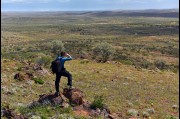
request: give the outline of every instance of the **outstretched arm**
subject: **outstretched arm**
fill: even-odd
[[[72,59],[71,54],[70,56],[67,52],[66,55],[67,57]]]
[[[65,61],[72,60],[72,57],[67,53],[66,52],[66,57],[61,58]]]

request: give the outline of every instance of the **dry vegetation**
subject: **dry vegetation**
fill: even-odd
[[[168,119],[178,117],[179,109],[172,109],[172,105],[179,105],[179,47],[179,20],[175,18],[149,17],[103,16],[94,16],[86,14],[68,14],[70,15],[52,13],[37,15],[39,14],[17,14],[5,13],[2,15],[1,30],[1,85],[1,106],[4,107],[7,105],[14,109],[18,112],[26,114],[29,112],[35,112],[35,114],[45,118],[51,117],[58,112],[53,110],[49,107],[46,109],[40,108],[33,110],[28,110],[22,111],[24,105],[27,105],[38,98],[40,94],[54,92],[54,82],[55,76],[52,74],[46,75],[39,75],[32,71],[36,76],[44,81],[44,84],[37,84],[32,80],[18,81],[13,79],[15,74],[19,72],[24,65],[24,61],[35,63],[40,63],[41,65],[49,70],[50,63],[55,56],[52,51],[53,41],[59,40],[63,43],[65,50],[75,58],[75,59],[65,64],[68,70],[72,73],[74,86],[80,88],[85,94],[87,100],[93,101],[95,95],[102,95],[105,102],[109,107],[112,112],[120,112],[124,118],[128,118],[127,110],[132,109],[137,109],[140,113],[141,119],[144,110],[153,108],[156,112],[149,116],[155,119],[166,118]],[[107,43],[112,46],[104,51],[114,50],[110,53],[111,57],[105,57],[108,61],[99,59],[104,57],[95,57],[94,50],[98,43]],[[84,117],[78,117],[73,113],[71,109],[63,110],[57,108],[60,112],[74,116],[76,118],[82,119]],[[62,78],[61,83],[61,89],[66,86],[67,80],[66,78]]]

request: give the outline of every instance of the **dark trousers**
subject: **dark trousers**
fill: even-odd
[[[56,79],[55,84],[56,92],[59,92],[59,85],[61,77],[62,76],[64,76],[68,78],[68,84],[66,85],[72,86],[72,76],[68,71],[64,70],[58,73],[56,73]]]

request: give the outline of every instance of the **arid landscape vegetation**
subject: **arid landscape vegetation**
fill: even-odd
[[[56,76],[51,73],[50,66],[51,62],[57,55],[57,51],[63,50],[71,54],[74,59],[65,64],[67,70],[72,73],[74,86],[82,91],[84,95],[84,99],[93,102],[90,107],[96,111],[105,105],[110,110],[108,118],[119,119],[128,119],[132,117],[136,118],[159,119],[174,119],[179,118],[179,27],[179,10],[174,9],[168,10],[155,10],[133,11],[111,11],[77,12],[2,12],[1,19],[1,105],[2,109],[12,109],[18,115],[23,115],[28,118],[36,119],[87,119],[91,118],[102,119],[107,115],[90,115],[87,113],[80,113],[74,110],[73,106],[52,106],[48,104],[38,105],[33,108],[29,108],[33,101],[39,100],[39,95],[54,93],[55,91],[54,82]],[[66,88],[67,80],[64,76],[60,82],[61,92]],[[1,109],[1,118],[6,118],[3,114]]]

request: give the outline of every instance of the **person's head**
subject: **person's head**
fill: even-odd
[[[61,54],[62,57],[66,56],[66,52],[62,51]]]

